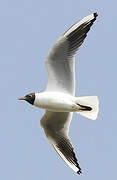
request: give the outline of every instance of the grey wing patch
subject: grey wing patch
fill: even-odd
[[[69,139],[65,137],[58,135],[57,138],[57,140],[55,144],[53,144],[53,146],[57,152],[61,157],[73,170],[79,174],[83,173],[81,171],[81,169],[78,162],[74,152],[74,149]]]
[[[74,113],[62,112],[56,112],[46,111],[44,115],[41,120],[41,125],[43,128],[45,132],[45,133],[47,136],[48,138],[48,135],[52,136],[53,138],[56,133],[57,132],[62,132],[63,135],[64,133],[67,137],[69,131],[70,121],[71,123],[72,115]]]

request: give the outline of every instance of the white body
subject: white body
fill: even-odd
[[[63,93],[59,92],[43,92],[41,93],[36,93],[35,96],[36,96],[35,100],[34,105],[40,108],[41,108],[52,111],[59,112],[73,112],[78,111],[78,107],[79,107],[75,102],[76,98],[68,94]]]
[[[90,119],[94,120],[96,119],[98,114],[99,109],[98,105],[99,107],[98,97],[96,96],[77,97],[75,97],[71,95],[66,93],[56,92],[44,92],[40,93],[35,93],[35,97],[34,106],[54,112],[76,112]],[[87,106],[92,108],[92,110],[90,111],[86,111],[82,110],[80,106],[79,105]]]

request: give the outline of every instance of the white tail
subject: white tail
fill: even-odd
[[[95,120],[97,117],[99,110],[99,101],[97,96],[87,96],[83,97],[77,97],[76,103],[80,104],[81,105],[91,107],[92,109],[93,110],[89,111],[82,110],[78,112],[77,113],[90,119]]]

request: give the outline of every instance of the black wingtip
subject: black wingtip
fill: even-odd
[[[77,174],[80,174],[78,175],[82,174],[82,172],[80,168],[77,172]]]
[[[93,12],[94,18],[90,21],[92,22],[91,26],[93,24],[96,19],[98,15],[96,11],[94,14]]]
[[[94,13],[94,17],[96,20],[97,15],[98,16],[97,12]]]

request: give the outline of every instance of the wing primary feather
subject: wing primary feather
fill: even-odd
[[[53,146],[54,148],[61,157],[73,170],[79,174],[83,173],[81,171],[81,169],[79,165],[76,157],[74,152],[74,148],[73,148],[71,143],[69,139],[60,135],[58,135],[56,139],[57,139],[56,144],[53,144]]]
[[[97,15],[98,17],[97,13],[92,14],[93,16],[93,18],[90,14],[89,16],[89,20],[87,16],[87,18],[84,22],[82,19],[82,23],[77,22],[79,23],[77,23],[73,26],[64,34],[69,42],[69,47],[68,56],[70,57],[74,56],[76,51],[77,51],[84,41],[84,40],[86,37],[88,32],[96,19]],[[74,28],[75,26],[76,28],[72,30],[71,31],[70,30],[70,29]],[[71,32],[69,34],[69,31]]]

